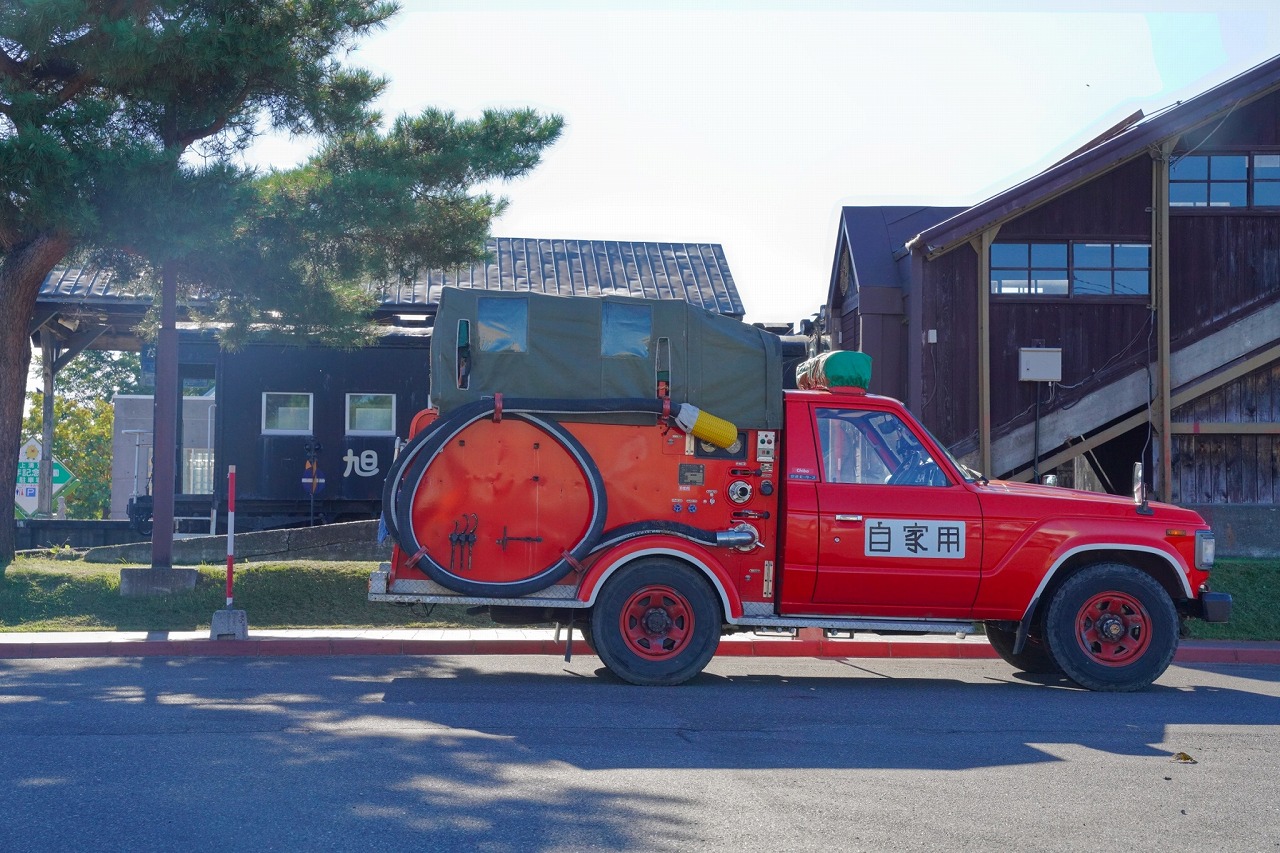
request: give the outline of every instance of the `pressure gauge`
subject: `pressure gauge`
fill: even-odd
[[[705,440],[700,441],[700,447],[703,452],[707,454],[713,454],[722,451],[730,456],[737,456],[740,452],[742,448],[742,441],[740,435],[726,448],[721,448]]]

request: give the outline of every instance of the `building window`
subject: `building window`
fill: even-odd
[[[1280,154],[1253,154],[1252,158],[1253,164],[1253,207],[1280,207]]]
[[[1170,163],[1169,191],[1170,206],[1174,208],[1280,208],[1280,153],[1188,154],[1177,158]]]
[[[997,243],[990,246],[991,293],[996,295],[1065,297],[1144,296],[1149,293],[1150,273],[1150,245],[1136,243],[1058,242],[1054,243]]]
[[[310,435],[312,431],[313,397],[312,393],[292,393],[264,392],[262,396],[262,433],[270,434]]]
[[[346,398],[346,434],[351,435],[395,435],[396,417],[395,394],[359,394],[347,393]]]
[[[1005,295],[1037,295],[1068,296],[1068,248],[1066,243],[998,243],[991,246],[991,293]]]

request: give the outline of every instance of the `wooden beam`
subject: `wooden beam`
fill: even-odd
[[[1171,433],[1178,435],[1193,435],[1198,434],[1221,435],[1243,435],[1280,434],[1280,423],[1250,422],[1229,423],[1225,422],[1186,422],[1171,424]]]
[[[1275,344],[1251,356],[1224,370],[1184,386],[1170,398],[1171,408],[1176,408],[1215,390],[1233,380],[1280,359],[1280,344]],[[1139,411],[1110,427],[1086,438],[1081,436],[1079,443],[1071,445],[1041,461],[1041,468],[1051,469],[1099,446],[1140,425],[1148,419],[1147,411]],[[1267,424],[1242,424],[1227,424],[1234,428],[1233,432],[1241,434],[1268,434],[1269,430],[1253,430],[1253,426],[1272,426]],[[1031,478],[1030,464],[1008,477],[1011,481],[1028,482]],[[1192,424],[1170,424],[1170,434],[1182,434]],[[1213,433],[1217,430],[1200,430]]]
[[[1082,437],[1078,443],[1070,445],[1063,450],[1050,456],[1042,458],[1040,464],[1042,470],[1050,470],[1113,439],[1144,423],[1147,419],[1147,411],[1142,411],[1125,419],[1110,427],[1087,438]],[[1029,482],[1031,478],[1031,469],[1029,465],[1009,477],[1014,482]]]
[[[984,231],[971,244],[978,256],[978,412],[979,464],[981,473],[988,474],[992,471],[990,313],[990,248],[1000,229],[998,225]]]
[[[64,368],[68,363],[113,327],[102,325],[84,327],[66,341],[62,348],[62,353],[55,359],[54,368],[55,373]]]
[[[1170,318],[1169,223],[1169,164],[1172,151],[1179,137],[1175,136],[1163,142],[1158,149],[1153,149],[1152,190],[1152,272],[1158,354],[1157,385],[1160,443],[1159,474],[1156,490],[1161,500],[1169,502],[1172,492],[1172,441],[1171,428],[1172,408]]]
[[[1176,408],[1220,386],[1280,359],[1280,342],[1264,349],[1236,363],[1193,384],[1189,384],[1172,396],[1172,406]]]
[[[29,334],[33,336],[47,323],[58,315],[60,309],[56,308],[37,308],[29,324]]]

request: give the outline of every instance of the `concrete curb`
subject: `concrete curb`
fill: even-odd
[[[218,656],[256,657],[378,655],[434,656],[443,655],[564,655],[564,640],[557,641],[551,631],[453,631],[351,632],[325,636],[313,631],[271,632],[241,640],[212,640],[187,631],[185,636],[171,637],[168,632],[105,634],[96,631],[78,639],[73,632],[53,634],[0,634],[0,659],[30,659],[100,657],[151,657]],[[993,659],[998,657],[984,638],[950,639],[868,637],[864,639],[761,638],[742,635],[723,638],[717,657],[778,657],[898,659]],[[1239,642],[1183,641],[1175,657],[1176,664],[1221,663],[1280,665],[1280,642]],[[574,655],[592,655],[588,645],[579,639],[573,642]],[[437,635],[426,639],[416,636],[426,633]]]

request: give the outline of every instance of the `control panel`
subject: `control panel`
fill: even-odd
[[[774,462],[776,457],[776,447],[777,435],[775,431],[766,431],[762,430],[757,433],[756,448],[756,462]]]

